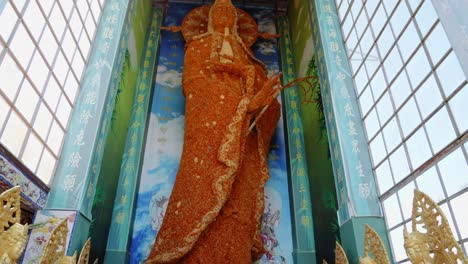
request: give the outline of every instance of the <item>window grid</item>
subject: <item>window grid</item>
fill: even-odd
[[[86,62],[88,58],[91,45],[103,7],[104,1],[92,0],[77,2],[64,0],[49,2],[45,2],[37,0],[27,0],[22,3],[12,0],[8,0],[0,17],[0,21],[12,19],[11,30],[7,29],[1,31],[0,38],[0,74],[3,79],[11,73],[19,78],[17,83],[6,81],[0,85],[0,103],[6,105],[0,111],[0,141],[45,183],[49,182],[57,163],[73,105],[76,98]],[[28,129],[24,134],[20,133],[21,142],[13,142],[19,138],[13,138],[10,126]],[[15,38],[20,38],[28,46],[27,52],[14,45]],[[31,106],[25,106],[27,100],[31,100]],[[30,51],[31,55],[23,55]],[[4,14],[6,8],[8,13]]]
[[[458,62],[449,42],[447,49],[438,50],[438,57],[435,61],[431,52],[432,46],[428,44],[431,37],[437,38],[440,30],[445,34],[439,20],[435,15],[423,21],[418,18],[435,12],[429,0],[423,1],[398,1],[392,6],[388,6],[389,2],[380,1],[376,4],[372,1],[365,2],[336,0],[344,38],[352,68],[358,99],[371,153],[371,157],[378,182],[377,187],[383,207],[395,259],[399,264],[408,261],[402,245],[398,239],[402,239],[402,233],[394,238],[392,234],[410,223],[410,213],[407,208],[408,190],[419,187],[425,192],[424,180],[430,172],[435,172],[431,179],[440,181],[442,198],[437,201],[453,224],[454,235],[461,244],[468,242],[468,236],[460,226],[464,224],[461,217],[456,217],[456,209],[453,204],[463,200],[468,202],[468,178],[461,181],[462,188],[454,190],[451,181],[444,177],[447,173],[442,171],[442,164],[459,157],[457,165],[461,168],[462,176],[468,177],[467,163],[468,159],[467,150],[468,138],[466,124],[457,121],[455,115],[459,114],[460,110],[454,112],[451,105],[455,97],[462,97],[468,88],[466,76],[459,80],[456,87],[449,87],[441,80],[449,75],[441,70],[446,65],[458,67],[452,65],[453,57]],[[435,148],[436,142],[430,137],[435,129],[429,129],[429,125],[437,124],[436,119],[444,114],[444,125],[450,126],[452,136]],[[433,82],[442,100],[423,113],[424,102],[418,96]],[[404,130],[404,120],[401,120],[401,112],[411,104],[415,104],[412,114],[417,116],[417,124],[408,131]],[[426,144],[430,155],[418,162],[414,161],[418,155],[413,154],[411,142],[422,139]],[[397,127],[398,138],[395,143],[387,142],[385,130],[393,125]],[[418,41],[412,50],[405,50],[404,39],[406,32],[409,36],[410,30],[417,33],[411,35],[414,41]],[[421,66],[421,56],[430,69],[416,78],[413,66]],[[410,91],[398,102],[396,101],[401,78]],[[396,165],[398,159],[406,164],[408,172],[395,178],[402,169]],[[385,20],[378,29],[374,28],[375,20],[382,19],[382,12]],[[376,128],[372,129],[365,124],[373,120]],[[380,180],[389,181],[384,188],[380,188]],[[386,178],[379,178],[380,171],[385,172]],[[398,67],[392,67],[391,59],[398,63]],[[373,38],[370,46],[366,34]],[[387,49],[380,44],[382,40],[388,45]],[[399,21],[405,13],[408,20]],[[361,23],[361,34],[358,34],[358,23]],[[370,12],[367,8],[374,3]],[[393,213],[386,214],[387,209]],[[362,26],[362,18],[366,23]],[[399,215],[395,220],[394,214]],[[372,60],[377,61],[374,66]]]

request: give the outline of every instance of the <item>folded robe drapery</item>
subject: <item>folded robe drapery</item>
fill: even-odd
[[[280,113],[279,103],[268,96],[272,93],[273,82],[267,78],[263,65],[254,58],[249,48],[234,31],[234,35],[215,32],[187,41],[185,56],[183,78],[183,89],[186,100],[186,119],[183,150],[180,165],[165,216],[147,263],[250,263],[261,256],[264,251],[259,231],[261,217],[263,212],[264,186],[269,176],[266,159],[270,141],[275,129]],[[222,63],[226,45],[233,55],[224,57],[230,63]],[[254,118],[258,118],[254,129],[249,134],[249,127]],[[268,109],[258,117],[259,110],[268,104]]]

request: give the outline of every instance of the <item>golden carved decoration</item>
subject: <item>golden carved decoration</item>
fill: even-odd
[[[414,192],[412,216],[412,228],[413,232],[409,233],[404,229],[404,235],[405,241],[404,245],[407,253],[412,263],[438,263],[444,263],[448,264],[457,263],[461,263],[468,264],[468,258],[464,255],[460,246],[453,235],[446,217],[438,205],[428,195],[416,189]],[[433,252],[433,257],[429,254]]]
[[[364,257],[360,257],[359,264],[391,264],[386,250],[382,240],[381,239],[374,229],[373,229],[368,225],[366,225],[365,238],[364,253]]]
[[[346,254],[343,249],[338,242],[336,242],[335,255],[335,264],[349,264]],[[323,264],[329,264],[324,260],[323,260]]]
[[[63,256],[55,263],[60,264],[76,264],[77,257],[77,253],[75,252],[73,256]]]
[[[40,264],[53,264],[60,259],[65,256],[66,241],[68,233],[68,228],[67,223],[69,219],[65,218],[56,226],[52,232],[51,236],[47,242],[41,257]]]
[[[26,244],[28,237],[28,225],[21,225],[19,222],[21,217],[20,200],[20,187],[16,186],[0,194],[0,203],[1,201],[0,211],[0,263],[4,264],[15,263],[21,256]]]
[[[89,237],[82,249],[80,254],[79,259],[77,264],[88,264],[89,262],[90,248],[91,242]]]
[[[2,206],[0,206],[0,233],[5,231],[12,225],[19,223],[21,215],[20,204],[20,187],[16,186],[0,194],[0,201]]]
[[[347,264],[349,263],[347,258],[346,254],[343,249],[338,242],[336,242],[335,259],[335,263],[338,264]]]

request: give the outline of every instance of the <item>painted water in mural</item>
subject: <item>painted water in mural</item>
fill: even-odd
[[[161,45],[152,105],[148,126],[144,158],[140,180],[131,245],[131,256],[130,263],[135,264],[144,262],[149,253],[163,219],[178,169],[183,143],[185,99],[182,93],[181,79],[182,74],[184,43],[180,33],[162,32]],[[271,177],[267,184],[265,191],[265,210],[262,222],[262,238],[268,251],[259,263],[292,263],[292,251],[291,222],[284,136],[283,120],[280,120],[275,136],[271,144],[271,148],[268,159]],[[279,71],[278,54],[276,40],[260,40],[253,47],[255,56],[264,62],[271,73]],[[171,3],[164,22],[164,26],[180,25],[184,16],[196,6],[187,4],[177,4]],[[275,33],[274,11],[268,10],[247,10],[257,21],[260,32]]]

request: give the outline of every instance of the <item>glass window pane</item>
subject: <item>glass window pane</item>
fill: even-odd
[[[426,0],[418,11],[415,17],[418,25],[423,35],[424,37],[436,21],[438,17],[432,4],[431,1]],[[408,1],[411,2],[413,1]]]
[[[88,13],[85,20],[85,26],[88,33],[90,33],[90,37],[92,37],[95,35],[91,33],[94,32],[96,28],[96,25],[92,17],[91,12],[88,12]]]
[[[58,45],[48,25],[45,29],[43,34],[39,43],[39,46],[50,66],[53,62],[58,49]]]
[[[61,38],[64,32],[66,26],[66,22],[65,19],[62,14],[58,5],[57,3],[53,8],[51,14],[49,18],[50,25],[52,26],[52,29],[55,33],[58,39],[62,39]]]
[[[395,11],[390,21],[394,31],[396,35],[399,35],[401,31],[402,32],[404,27],[407,23],[410,18],[410,14],[408,8],[405,3],[404,1],[398,1],[400,2]]]
[[[3,96],[0,95],[0,128],[2,127],[6,119],[7,115],[10,110],[10,108],[9,106],[4,99]]]
[[[414,98],[410,98],[410,99],[402,108],[399,112],[398,115],[403,133],[404,137],[407,137],[421,122],[421,120],[419,116],[416,104],[414,100]]]
[[[439,23],[426,40],[425,43],[430,55],[432,60],[434,64],[437,64],[445,53],[450,49],[450,43],[443,28],[441,24]]]
[[[396,117],[393,117],[388,124],[384,127],[383,132],[386,145],[389,152],[393,150],[397,145],[401,143],[402,139],[401,138],[400,133],[396,119]]]
[[[401,215],[399,203],[396,194],[394,194],[387,199],[382,202],[385,214],[386,221],[389,228],[391,228],[397,224],[401,223],[403,220]]]
[[[423,118],[425,118],[435,110],[437,106],[439,106],[443,101],[439,88],[437,84],[433,75],[431,75],[422,85],[416,93],[416,99]]]
[[[406,258],[407,258],[406,252],[404,248],[404,243],[403,230],[404,226],[401,226],[389,232],[391,233],[389,234],[391,242],[392,243],[395,261],[400,261]]]
[[[10,48],[13,52],[15,56],[23,67],[25,69],[30,61],[33,53],[35,49],[35,47],[32,40],[27,33],[23,25],[20,24],[14,35],[13,39],[11,43]]]
[[[58,155],[59,153],[63,137],[64,137],[64,131],[60,128],[59,124],[55,121],[54,121],[52,126],[50,132],[47,142],[47,145],[51,148],[55,155]]]
[[[381,3],[377,10],[375,15],[372,20],[371,23],[372,28],[375,34],[378,35],[382,29],[387,19],[387,16],[384,10],[383,5]],[[367,3],[372,2],[379,2],[377,1],[367,1]]]
[[[44,103],[41,103],[40,107],[39,108],[38,113],[33,126],[34,130],[38,133],[40,137],[44,140],[46,139],[52,119],[52,115],[50,112],[46,107]]]
[[[375,171],[378,185],[380,193],[380,194],[384,193],[390,189],[394,184],[390,168],[388,161],[384,161]]]
[[[420,48],[419,48],[415,55],[412,58],[407,65],[407,70],[410,81],[414,89],[415,89],[424,78],[431,70],[431,68],[428,60],[424,51],[424,49]]]
[[[58,80],[60,85],[63,85],[67,76],[68,70],[69,72],[69,67],[67,62],[62,52],[59,52],[57,59],[54,66],[53,65],[53,70]]]
[[[407,147],[413,169],[417,168],[429,159],[432,155],[426,135],[423,128],[420,128],[417,132],[408,139],[407,143]]]
[[[367,75],[365,69],[366,68],[361,68],[357,74],[356,73],[355,80],[357,94],[360,94],[363,88],[367,85],[368,81]]]
[[[383,59],[392,46],[395,41],[393,34],[389,25],[387,25],[377,41],[377,44],[379,48],[382,57]]]
[[[25,150],[21,159],[30,170],[34,172],[35,171],[44,146],[36,136],[32,133],[31,133],[29,137],[26,145]]]
[[[370,143],[369,145],[372,156],[374,163],[374,164],[378,164],[387,154],[384,143],[383,138],[381,133],[379,133]]]
[[[62,47],[65,52],[66,50],[65,54],[68,60],[71,61],[75,52],[76,48],[77,50],[77,46],[75,43],[70,30],[68,28],[65,33],[64,38],[62,43]]]
[[[374,74],[374,73],[380,64],[380,60],[378,55],[376,46],[374,46],[369,53],[368,57],[366,59],[366,65],[365,63],[369,76],[375,75]]]
[[[11,100],[13,100],[18,90],[20,83],[23,78],[23,74],[20,70],[17,65],[10,56],[9,54],[5,54],[4,60],[1,62],[0,71],[0,86],[4,94]]]
[[[443,89],[445,94],[445,96],[449,96],[462,82],[466,80],[466,79],[460,65],[458,60],[453,51],[448,56],[437,69],[437,74],[440,80]]]
[[[84,56],[88,57],[88,52],[90,51],[91,43],[86,34],[83,28],[81,35],[79,39],[79,45],[78,45]]]
[[[68,18],[70,14],[71,10],[73,7],[74,6],[73,1],[62,0],[60,1],[59,2],[64,12],[66,18]]]
[[[36,173],[39,178],[47,184],[50,184],[50,182],[55,165],[56,161],[55,159],[48,150],[44,150],[39,166]]]
[[[361,95],[359,99],[360,107],[361,105],[361,109],[363,116],[364,114],[365,116],[372,106],[374,102],[372,96],[370,88],[367,87]]]
[[[428,121],[426,124],[426,128],[431,145],[433,149],[434,153],[437,153],[450,143],[451,141],[455,139],[456,135],[446,108],[446,106],[440,110],[432,117]]]
[[[387,122],[387,121],[391,116],[394,112],[394,110],[391,102],[389,93],[387,91],[382,97],[380,101],[377,104],[377,108],[380,122],[383,124]]]
[[[31,122],[34,113],[37,105],[39,101],[39,96],[36,92],[32,87],[29,82],[25,80],[21,88],[17,99],[15,105],[16,107],[26,119],[30,122]]]
[[[415,186],[414,182],[410,182],[402,188],[400,190],[398,193],[401,203],[401,208],[403,213],[404,219],[405,220],[407,220],[411,218],[412,214],[412,210],[413,204],[408,201],[412,201],[414,194]]]
[[[387,74],[387,77],[389,81],[391,81],[401,69],[403,65],[397,48],[396,47],[392,49],[392,50],[386,59],[384,63],[384,67]]]
[[[405,153],[405,150],[403,146],[400,146],[390,157],[390,162],[392,169],[394,177],[395,182],[397,183],[403,179],[409,174],[410,170],[408,163],[407,157]]]
[[[458,148],[442,160],[438,164],[441,174],[447,193],[449,196],[467,187],[468,187],[468,168],[467,161],[464,156],[460,148]]]
[[[406,29],[405,30],[398,42],[398,46],[400,47],[401,54],[402,52],[403,61],[407,61],[408,59],[415,50],[416,48],[420,43],[421,42],[415,27],[413,23],[410,23]]]
[[[434,201],[438,203],[446,198],[444,194],[440,180],[435,166],[427,170],[416,179],[417,185],[418,185],[418,189],[430,196]]]
[[[0,16],[0,26],[1,24],[0,30],[0,34],[4,39],[6,41],[8,40],[12,32],[14,27],[18,20],[18,18],[14,10],[9,2],[10,1],[6,1],[6,4],[3,9]]]
[[[468,203],[468,192],[466,192],[451,200],[451,204],[456,222],[457,222],[459,230],[461,234],[462,238],[464,238],[468,237],[468,221],[466,221],[468,218],[468,210],[466,210],[466,206]]]
[[[67,101],[65,97],[65,96],[62,95],[60,99],[59,105],[57,110],[56,115],[63,127],[67,127],[67,126],[71,111],[71,107],[69,103]]]
[[[35,1],[29,1],[26,11],[23,17],[23,19],[25,22],[32,35],[35,40],[38,40],[41,33],[46,23],[44,18],[41,13],[40,14],[39,8]]]
[[[14,111],[10,115],[9,120],[7,121],[5,129],[1,137],[1,141],[14,155],[18,155],[26,135],[28,128],[27,126]]]
[[[76,39],[79,39],[79,37],[83,27],[83,25],[79,17],[78,9],[74,8],[69,23],[70,29],[71,27],[72,32]]]
[[[37,89],[38,89],[41,93],[43,89],[48,76],[49,70],[49,69],[46,64],[46,63],[42,58],[38,52],[36,52],[33,59],[29,69],[28,70],[28,74],[31,79],[34,83]]]
[[[406,99],[407,99],[411,92],[411,88],[406,74],[403,70],[398,76],[395,80],[390,89],[391,89],[392,97],[394,101],[396,109],[397,108],[399,108]]]
[[[468,120],[467,116],[468,110],[468,87],[466,84],[450,101],[449,103],[451,111],[455,119],[458,128],[460,132],[460,133],[464,133],[468,128]]]
[[[384,78],[383,70],[381,67],[376,73],[371,81],[371,86],[373,94],[375,99],[379,98],[387,86],[387,84]]]
[[[58,85],[54,78],[50,78],[45,91],[44,95],[44,99],[45,101],[54,112],[56,108],[57,107],[59,99],[62,93],[59,86]]]
[[[364,124],[367,132],[368,138],[372,138],[380,127],[377,117],[376,109],[374,108],[369,114],[364,121]]]
[[[65,89],[65,92],[71,101],[74,102],[77,94],[78,88],[78,83],[76,79],[75,79],[73,75],[70,75],[67,79],[64,89]]]
[[[72,66],[73,70],[78,78],[81,78],[81,76],[83,72],[85,64],[81,56],[80,57],[78,53],[76,53],[74,59],[73,57]]]

